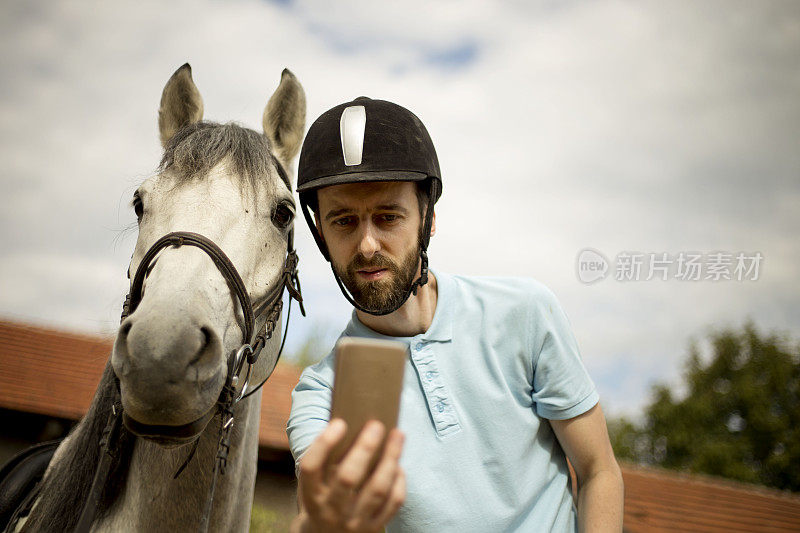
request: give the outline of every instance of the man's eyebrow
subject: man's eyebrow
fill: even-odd
[[[399,203],[391,203],[389,204],[383,204],[376,206],[375,210],[380,211],[394,211],[399,212],[402,214],[408,214],[408,210]],[[326,221],[328,221],[339,216],[352,213],[354,209],[347,207],[335,209],[328,212],[324,217]]]
[[[331,219],[344,214],[351,213],[353,209],[347,208],[339,208],[341,209],[336,209],[328,212],[325,216],[325,220],[331,220]]]
[[[403,214],[408,214],[408,210],[400,204],[396,203],[390,204],[384,204],[377,206],[376,210],[383,211],[397,211]]]

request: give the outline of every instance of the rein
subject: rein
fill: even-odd
[[[250,296],[236,268],[227,256],[213,241],[198,233],[180,231],[167,234],[156,241],[145,254],[137,269],[123,307],[121,322],[135,311],[142,299],[144,283],[152,262],[161,250],[169,247],[192,246],[199,248],[209,256],[231,288],[241,307],[244,321],[240,326],[243,332],[242,345],[229,356],[226,380],[215,406],[195,421],[179,426],[163,426],[143,424],[125,414],[122,408],[119,378],[114,377],[114,397],[111,411],[100,442],[101,457],[90,491],[83,508],[75,531],[82,533],[90,530],[114,460],[117,456],[120,432],[124,429],[138,436],[154,438],[164,437],[174,441],[190,441],[202,431],[216,414],[220,414],[219,439],[212,480],[200,525],[200,532],[207,532],[218,474],[224,474],[228,456],[230,435],[234,420],[234,408],[237,403],[258,391],[272,374],[282,353],[288,328],[292,299],[297,300],[301,313],[305,315],[297,267],[299,259],[293,244],[293,229],[289,229],[287,240],[287,252],[279,283],[268,293],[263,302],[254,309]],[[262,382],[248,391],[250,373],[267,341],[271,338],[282,311],[284,288],[290,295],[285,330],[275,363]],[[264,324],[255,336],[256,319],[266,312],[267,316]],[[248,366],[243,383],[237,395],[237,385],[246,362]],[[175,476],[176,478],[192,458],[197,443]]]

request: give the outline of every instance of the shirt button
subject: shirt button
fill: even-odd
[[[426,379],[430,381],[434,376],[434,372],[432,371],[428,371],[426,374]]]
[[[418,342],[415,347],[417,351],[418,350],[421,350],[423,346],[424,345],[420,342]]]
[[[444,406],[442,402],[439,402],[437,405],[437,411],[441,413],[442,412],[444,411]]]

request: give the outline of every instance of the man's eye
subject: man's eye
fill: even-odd
[[[342,218],[335,219],[333,223],[337,226],[344,227],[345,227],[353,223],[353,217],[340,217]]]

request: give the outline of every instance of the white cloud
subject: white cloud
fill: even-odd
[[[645,401],[649,381],[676,378],[691,335],[700,335],[708,324],[739,324],[750,315],[762,326],[798,332],[800,291],[795,280],[800,251],[793,229],[800,226],[797,139],[800,135],[800,29],[797,3],[700,2],[696,3],[574,3],[406,2],[393,6],[375,2],[293,2],[282,4],[248,2],[4,3],[0,20],[0,159],[5,170],[0,177],[0,313],[96,331],[114,327],[133,235],[117,236],[135,218],[126,206],[134,187],[154,169],[160,156],[155,119],[161,88],[176,67],[189,60],[205,101],[206,117],[260,128],[260,115],[285,66],[293,70],[307,90],[309,121],[334,105],[364,94],[409,106],[426,123],[437,146],[445,182],[431,254],[433,266],[461,273],[531,275],[551,286],[568,312],[586,360],[611,411],[634,410]],[[589,245],[613,257],[617,252],[760,251],[766,256],[762,279],[753,283],[604,282],[588,287],[577,282],[574,262],[579,250]],[[298,333],[343,323],[350,314],[311,238],[302,226],[297,241],[310,319],[298,325]]]

